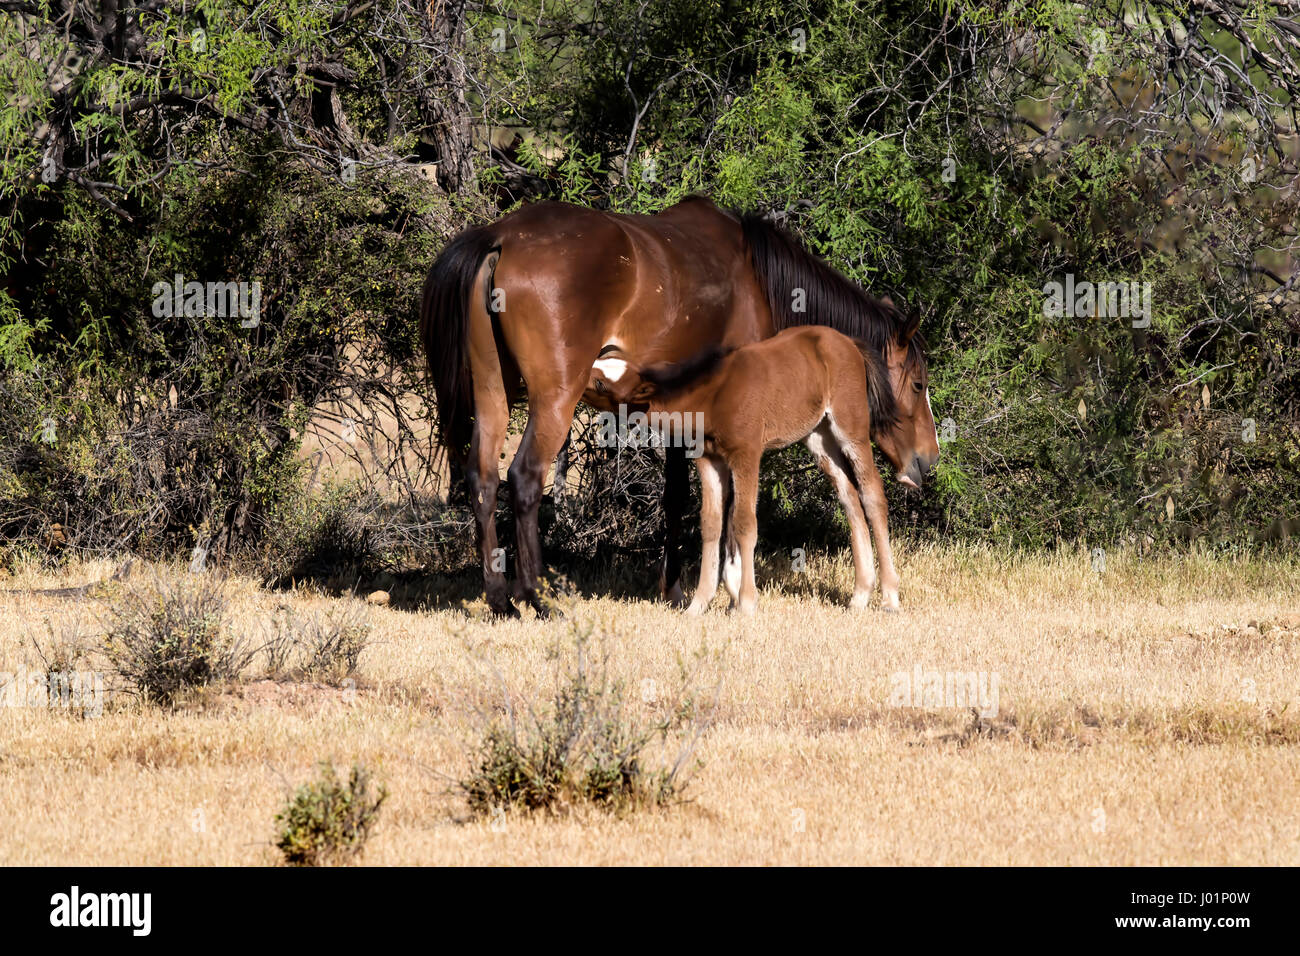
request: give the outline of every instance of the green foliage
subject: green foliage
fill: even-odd
[[[123,234],[114,217],[73,193],[51,235],[60,256],[26,309],[41,318],[0,327],[0,359],[12,369],[0,386],[8,398],[0,418],[13,443],[0,452],[0,533],[14,540],[62,520],[74,548],[176,550],[205,546],[218,556],[260,539],[273,508],[291,498],[305,474],[295,451],[312,407],[344,397],[371,406],[401,401],[410,387],[377,380],[388,368],[415,362],[414,300],[437,237],[403,233],[430,209],[427,191],[419,180],[378,179],[359,190],[299,168],[271,166],[214,182],[178,184],[150,229]],[[154,315],[178,274],[183,281],[260,283],[261,315],[253,326],[237,315]],[[55,424],[53,441],[40,440],[47,419]]]
[[[890,489],[893,523],[922,532],[1039,545],[1074,538],[1261,543],[1287,537],[1300,499],[1300,368],[1295,361],[1297,298],[1258,276],[1294,270],[1296,249],[1286,230],[1298,207],[1285,187],[1295,156],[1264,163],[1259,182],[1243,181],[1237,167],[1244,150],[1268,151],[1267,131],[1286,111],[1263,102],[1207,122],[1197,101],[1162,122],[1115,104],[1149,96],[1165,65],[1152,51],[1168,30],[1164,5],[1118,27],[1107,10],[1060,2],[1004,7],[959,3],[858,4],[797,3],[773,18],[761,4],[742,12],[701,8],[692,15],[713,22],[688,30],[689,17],[670,4],[638,22],[654,35],[655,64],[634,63],[622,90],[614,78],[630,34],[616,29],[575,53],[577,65],[562,88],[587,146],[607,149],[611,206],[648,213],[695,190],[733,207],[771,209],[809,245],[865,287],[920,310],[930,349],[933,411],[955,427],[926,498]],[[794,543],[841,530],[826,488],[799,448],[766,460],[764,542]],[[1128,315],[1049,316],[1045,285],[1068,276],[1091,283],[1135,283],[1151,287],[1150,327],[1136,329]],[[655,160],[656,178],[616,176],[633,115],[644,106],[632,155]],[[1234,37],[1207,24],[1206,41],[1238,57]],[[805,25],[806,50],[793,49],[792,30]],[[614,24],[634,5],[617,5],[603,22]],[[1011,127],[989,125],[989,116],[1014,116]],[[1201,150],[1210,162],[1186,163],[1190,150]],[[1009,71],[1002,59],[1033,51]]]
[[[205,0],[185,11],[124,4],[119,31],[86,47],[82,9],[69,10],[57,29],[46,6],[0,22],[5,108],[0,115],[0,318],[0,545],[28,547],[60,522],[72,551],[187,551],[198,545],[219,558],[254,544],[302,482],[297,446],[315,407],[342,401],[370,415],[405,399],[423,384],[396,382],[392,371],[416,360],[415,299],[428,264],[451,231],[449,200],[407,163],[355,138],[338,97],[347,96],[358,126],[376,130],[368,111],[381,111],[383,147],[415,147],[379,94],[367,89],[364,73],[378,69],[363,43],[364,23],[339,24],[342,10],[291,0],[249,7],[238,0]],[[256,317],[202,308],[174,315],[162,308],[177,275],[182,283],[256,285],[262,293]],[[347,92],[321,82],[323,73],[351,78]],[[356,157],[355,175],[341,175],[344,156]],[[414,52],[401,61],[414,70],[427,60]]]
[[[294,507],[286,509],[269,541],[264,565],[268,582],[278,586],[291,586],[298,582],[315,581],[334,591],[355,586],[361,577],[374,572],[382,562],[376,544],[368,496],[354,486],[335,486],[313,496],[302,496]]]
[[[955,426],[926,497],[890,492],[894,524],[922,533],[1038,545],[1072,538],[1265,543],[1293,531],[1300,492],[1294,158],[1295,81],[1242,47],[1287,50],[1284,19],[1226,6],[1189,23],[1177,3],[1154,0],[1131,9],[1058,1],[990,5],[953,0],[753,2],[498,1],[469,11],[463,57],[438,55],[439,35],[423,4],[329,7],[293,0],[206,0],[183,11],[140,9],[146,57],[79,56],[82,40],[38,16],[0,20],[0,323],[0,543],[39,549],[58,522],[73,549],[239,550],[283,524],[276,512],[299,505],[298,441],[314,407],[354,395],[373,408],[419,384],[387,373],[418,366],[414,302],[430,260],[453,232],[527,199],[549,197],[644,214],[700,191],[724,205],[768,211],[854,280],[923,312],[935,416]],[[586,480],[583,500],[556,506],[551,527],[582,553],[650,548],[657,530],[656,487],[637,481]],[[782,545],[843,532],[825,482],[797,448],[768,459],[763,520]],[[221,316],[156,317],[152,288],[180,274],[188,280],[261,282],[264,314],[253,329]],[[1109,315],[1049,316],[1044,285],[1065,278],[1151,285],[1150,327]],[[443,196],[417,173],[451,166],[430,144],[462,122],[498,145],[474,154],[480,189]],[[1187,76],[1194,48],[1255,67]],[[344,570],[387,560],[349,548]],[[426,73],[464,62],[466,75],[426,82]],[[338,176],[344,155],[359,159],[355,183]]]
[[[346,784],[340,781],[331,762],[320,764],[318,778],[297,788],[286,805],[275,818],[279,833],[276,845],[286,864],[293,866],[315,866],[345,863],[359,855],[377,822],[379,811],[388,794],[386,788],[379,784],[376,792],[371,792],[372,774],[365,766],[353,765]]]

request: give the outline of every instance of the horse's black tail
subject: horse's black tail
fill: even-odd
[[[447,246],[432,265],[423,287],[420,318],[420,338],[426,352],[437,401],[437,433],[440,444],[456,459],[463,459],[472,434],[473,396],[468,344],[471,295],[475,295],[474,280],[486,257],[499,253],[500,242],[490,226],[465,230]],[[488,281],[483,292],[489,313],[492,283]]]

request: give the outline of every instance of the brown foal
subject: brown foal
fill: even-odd
[[[899,607],[899,578],[890,549],[883,482],[872,455],[873,438],[906,484],[914,484],[906,472],[905,454],[925,443],[925,436],[911,435],[916,417],[912,404],[920,401],[926,390],[924,365],[907,361],[907,342],[895,343],[883,358],[867,345],[827,327],[807,326],[786,329],[773,337],[730,351],[712,350],[687,361],[638,368],[617,357],[605,357],[592,368],[588,390],[619,403],[647,404],[652,411],[702,415],[705,452],[695,460],[701,480],[703,546],[700,579],[688,612],[702,614],[715,596],[719,576],[720,542],[725,519],[728,547],[722,576],[736,610],[752,614],[757,603],[753,559],[757,539],[756,512],[761,454],[803,441],[832,484],[849,520],[856,577],[851,608],[865,607],[876,584],[868,525],[879,549],[882,608],[892,611]],[[724,515],[724,494],[729,484],[731,496],[730,512]]]

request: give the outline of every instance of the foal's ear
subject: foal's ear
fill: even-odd
[[[641,379],[631,391],[629,396],[631,401],[638,402],[645,402],[652,398],[656,393],[657,389],[655,385],[643,379]]]

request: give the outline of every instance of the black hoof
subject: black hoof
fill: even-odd
[[[549,620],[553,618],[560,620],[564,619],[564,614],[561,608],[553,601],[534,593],[528,597],[528,602],[540,620]]]
[[[521,617],[520,612],[508,598],[503,598],[496,600],[489,599],[489,608],[492,616],[497,619],[518,619]]]

